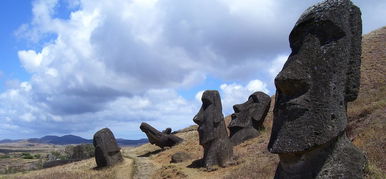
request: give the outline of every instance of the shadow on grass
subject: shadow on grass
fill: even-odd
[[[163,149],[160,149],[153,151],[143,154],[144,155],[140,155],[137,157],[148,157],[152,155],[160,153],[162,150],[163,152]]]
[[[203,166],[203,159],[197,159],[199,160],[194,160],[191,164],[186,167],[190,168],[202,168]]]

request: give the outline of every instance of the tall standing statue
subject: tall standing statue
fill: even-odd
[[[111,166],[123,161],[123,158],[120,151],[120,147],[119,147],[113,134],[110,129],[106,128],[104,128],[95,133],[93,139],[93,144],[95,148],[95,156],[96,162],[98,167],[102,167]]]
[[[347,139],[345,131],[347,126],[347,103],[353,101],[357,98],[360,83],[361,37],[362,29],[360,9],[349,0],[327,0],[308,9],[303,13],[290,34],[289,40],[292,51],[282,70],[275,79],[276,90],[276,100],[274,110],[273,126],[268,148],[270,152],[279,154],[280,162],[276,171],[275,178],[363,178],[366,161],[365,156]]]
[[[230,139],[234,145],[237,145],[248,139],[250,139],[259,136],[259,130],[263,127],[263,123],[268,112],[270,107],[271,99],[268,95],[262,92],[256,92],[250,95],[248,99],[245,103],[239,104],[233,106],[234,111],[235,112],[231,115],[232,119],[228,127],[230,131]]]
[[[216,165],[223,167],[227,166],[230,162],[233,154],[233,147],[227,133],[223,115],[222,112],[222,106],[220,96],[217,90],[206,90],[203,94],[201,99],[203,103],[198,114],[194,117],[193,121],[200,126],[198,127],[199,139],[199,143],[203,146],[204,150],[203,163],[206,168],[210,170],[214,168],[211,168]]]

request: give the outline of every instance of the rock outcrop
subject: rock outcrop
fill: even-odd
[[[101,167],[112,166],[124,160],[123,159],[123,158],[120,151],[120,147],[119,147],[113,134],[110,129],[106,128],[104,128],[95,133],[93,139],[93,144],[95,148],[95,160],[96,158],[97,167]]]
[[[140,127],[141,131],[145,133],[147,135],[148,139],[151,144],[154,144],[162,148],[167,147],[171,147],[183,141],[183,139],[171,134],[171,128],[168,128],[161,132],[156,129],[150,125],[144,122],[140,124]]]
[[[216,165],[223,167],[227,166],[230,162],[233,154],[233,147],[227,133],[223,115],[222,112],[222,106],[220,96],[217,90],[206,90],[203,94],[201,99],[203,103],[198,114],[194,117],[193,121],[200,126],[198,127],[199,139],[199,143],[203,146],[204,150],[203,163],[205,168],[210,169]]]
[[[268,112],[270,107],[271,99],[268,95],[262,92],[256,92],[250,95],[248,99],[245,103],[239,104],[233,106],[234,111],[235,112],[231,115],[232,119],[228,127],[230,131],[230,139],[234,145],[237,145],[248,139],[250,139],[259,136],[259,130],[263,127],[263,123]]]
[[[268,148],[270,152],[279,154],[280,162],[276,171],[275,178],[363,178],[366,161],[365,157],[347,138],[345,132],[347,125],[347,103],[356,99],[359,89],[361,54],[361,35],[362,29],[360,9],[349,0],[327,0],[306,10],[297,22],[290,35],[289,39],[292,52],[282,70],[275,79],[275,84],[277,89],[272,132]]]

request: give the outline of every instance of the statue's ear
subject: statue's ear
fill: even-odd
[[[352,25],[351,50],[351,54],[350,58],[348,62],[347,71],[347,77],[345,91],[345,101],[348,102],[353,101],[357,98],[359,90],[360,84],[360,76],[361,54],[361,49],[362,29],[361,20],[360,13],[361,15],[359,8],[353,5],[351,14],[353,14],[350,19]]]
[[[222,114],[218,116],[214,116],[214,119],[213,120],[215,124],[217,124],[221,122],[224,118]]]

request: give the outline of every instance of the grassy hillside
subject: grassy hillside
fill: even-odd
[[[259,137],[249,140],[241,144],[234,148],[235,165],[225,168],[218,168],[216,171],[208,172],[201,168],[197,168],[196,164],[203,155],[203,150],[198,141],[198,134],[196,131],[197,126],[192,126],[181,131],[175,135],[184,139],[184,142],[170,149],[162,150],[155,146],[150,144],[145,144],[135,148],[125,148],[122,150],[125,157],[125,162],[120,165],[102,170],[94,170],[95,165],[95,161],[91,159],[53,168],[30,172],[24,174],[8,175],[4,178],[119,178],[123,177],[146,178],[260,178],[273,178],[276,167],[279,161],[277,155],[272,154],[267,151],[267,147],[272,125],[272,113],[274,101],[272,97],[271,108],[264,124],[265,128]],[[357,100],[348,106],[349,125],[347,133],[352,142],[364,152],[368,158],[369,162],[369,171],[368,178],[386,178],[386,77],[386,26],[363,36],[361,76],[361,86],[360,93]],[[184,162],[175,164],[170,163],[171,156],[177,152],[188,152],[192,158]],[[231,121],[228,115],[226,122]]]
[[[8,179],[12,178],[17,179],[29,179],[33,178],[40,179],[53,179],[53,178],[57,179],[88,178],[119,179],[123,179],[132,178],[133,170],[132,171],[133,165],[133,160],[129,158],[125,158],[124,161],[116,166],[102,169],[95,169],[96,165],[94,157],[90,159],[84,160],[60,166],[44,169],[33,171],[26,172],[7,175],[0,175],[0,179]]]
[[[383,173],[383,176],[378,176],[381,178],[386,178],[386,97],[386,27],[384,27],[363,36],[362,45],[361,85],[360,92],[357,100],[349,104],[348,108],[349,124],[348,134],[353,143],[361,149],[365,153],[368,158],[370,171],[373,172]],[[377,173],[371,173],[375,175]]]

